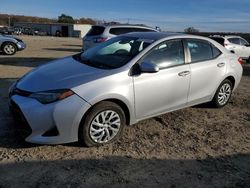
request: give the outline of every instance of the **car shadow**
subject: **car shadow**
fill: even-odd
[[[40,65],[44,64],[55,59],[56,58],[46,58],[32,57],[26,58],[28,57],[19,57],[11,56],[7,56],[3,58],[0,58],[0,65],[4,65],[17,66],[32,67],[36,67]]]
[[[182,187],[249,187],[250,183],[249,173],[250,165],[250,154],[238,154],[216,157],[210,157],[202,159],[192,159],[188,160],[182,159],[138,159],[124,156],[108,157],[104,157],[100,159],[91,158],[83,159],[68,160],[64,159],[48,161],[38,161],[26,160],[23,162],[14,162],[0,165],[0,187],[18,187],[21,185],[24,187],[167,187],[171,188]]]
[[[82,45],[77,45],[67,44],[63,44],[63,46],[73,47],[77,47],[82,48]]]
[[[250,76],[250,64],[243,64],[243,76]]]
[[[43,48],[46,50],[58,51],[61,52],[59,51],[68,52],[81,52],[81,49],[77,49],[67,48]]]

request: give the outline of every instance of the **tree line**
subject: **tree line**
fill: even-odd
[[[75,19],[71,16],[65,15],[66,14],[62,14],[56,18],[46,18],[30,16],[19,15],[1,14],[0,15],[0,25],[7,26],[12,26],[17,22],[21,22],[40,23],[63,23],[82,24],[89,24],[93,25],[96,24],[96,20],[89,18],[83,18]]]

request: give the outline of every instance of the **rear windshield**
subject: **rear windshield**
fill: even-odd
[[[105,28],[106,27],[98,26],[92,26],[92,27],[86,35],[87,36],[93,36],[100,35],[104,32]]]
[[[224,46],[224,41],[226,41],[222,38],[218,37],[209,37],[214,40],[220,44]]]

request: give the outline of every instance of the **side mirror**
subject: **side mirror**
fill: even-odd
[[[250,47],[250,44],[245,44],[246,47]]]
[[[159,67],[156,65],[150,62],[142,62],[140,65],[140,69],[142,73],[154,73],[159,72]]]

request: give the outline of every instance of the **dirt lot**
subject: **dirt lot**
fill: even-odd
[[[147,120],[130,127],[126,127],[122,137],[118,142],[98,148],[87,148],[81,147],[76,143],[52,146],[46,145],[33,145],[24,142],[23,133],[18,123],[14,123],[7,106],[8,88],[13,81],[29,70],[49,60],[73,54],[79,51],[81,47],[81,39],[38,37],[22,37],[28,46],[26,50],[18,53],[12,57],[0,55],[0,187],[132,187],[250,187],[250,65],[244,65],[244,75],[238,89],[234,94],[229,104],[222,109],[215,109],[203,106],[188,108]]]

